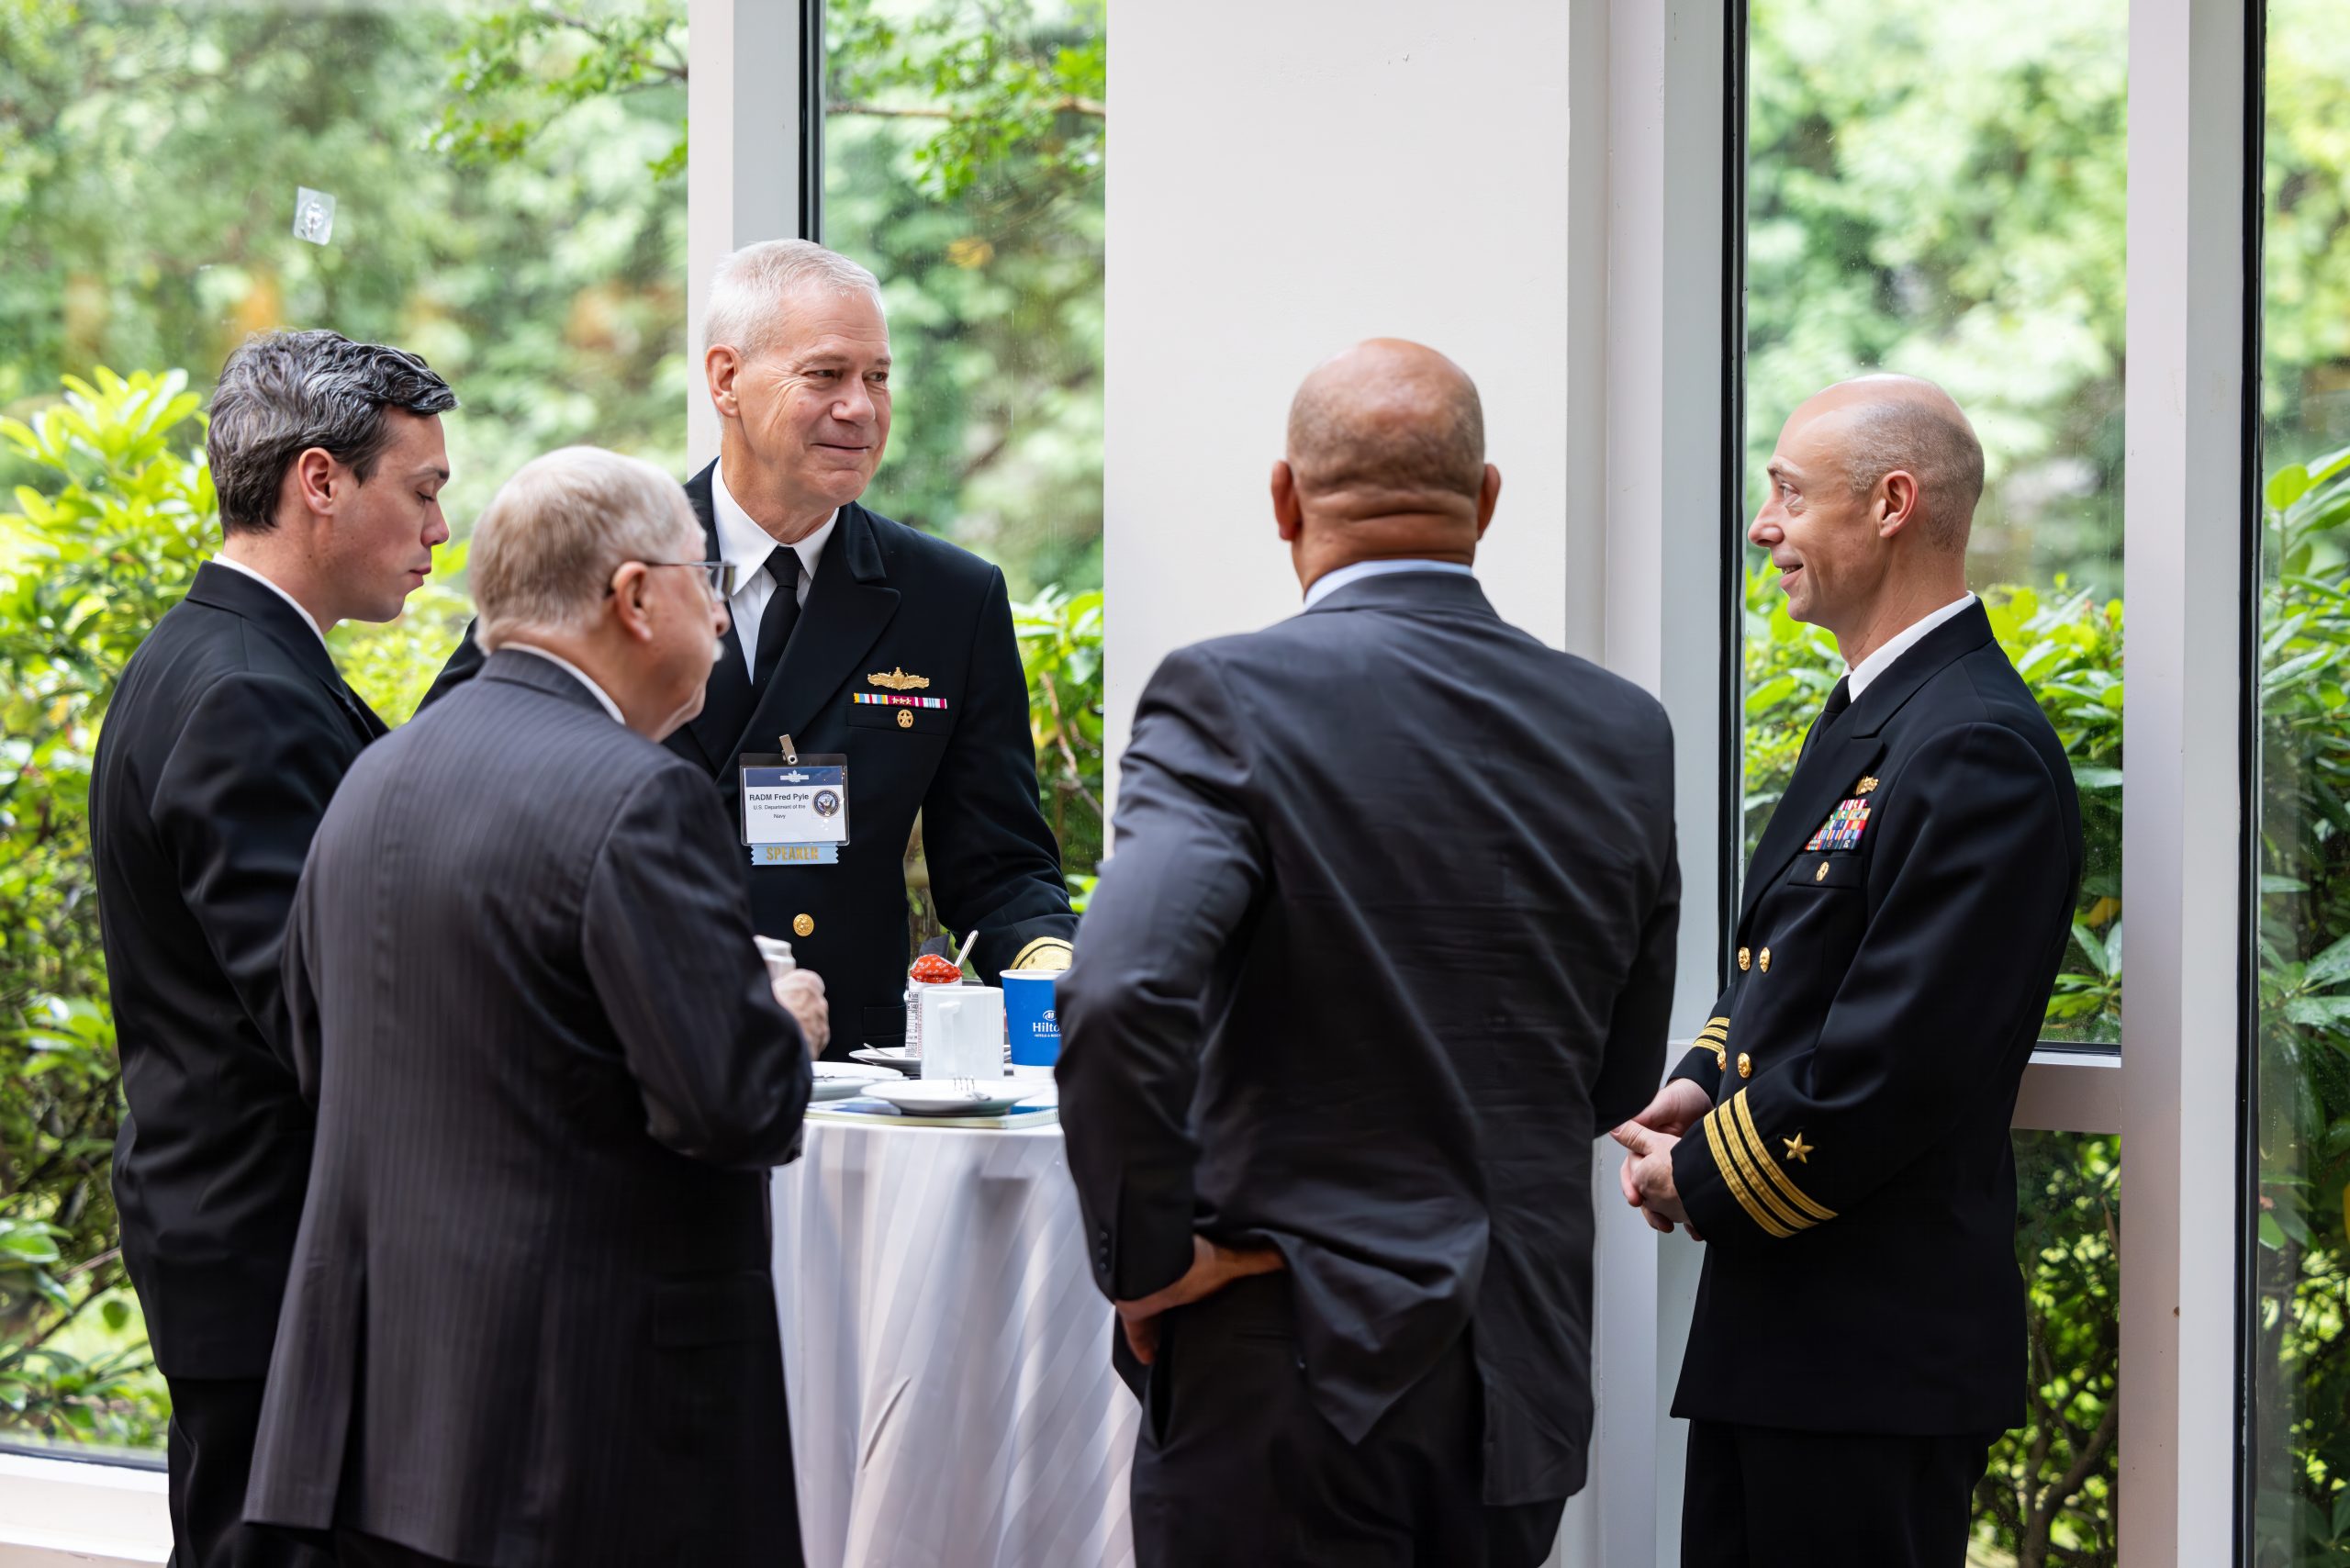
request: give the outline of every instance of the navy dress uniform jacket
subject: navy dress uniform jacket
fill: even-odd
[[[738,634],[730,624],[700,715],[665,743],[714,780],[731,836],[741,841],[738,760],[744,752],[773,753],[786,734],[800,753],[847,755],[851,841],[834,867],[753,867],[741,848],[757,931],[791,942],[797,961],[824,978],[834,1026],[829,1056],[841,1058],[860,1044],[900,1046],[910,943],[903,858],[919,812],[933,895],[941,922],[957,934],[977,933],[971,957],[984,980],[1044,955],[1065,956],[1075,929],[1055,839],[1040,808],[1024,674],[1002,572],[978,556],[852,503],[842,508],[787,649],[765,691],[753,691]],[[427,707],[480,668],[481,655],[470,632],[424,700]],[[709,467],[685,487],[705,534],[709,559],[719,558]],[[916,696],[943,707],[854,703],[854,696]]]
[[[1703,1085],[1717,1105],[1674,1148],[1674,1182],[1707,1251],[1674,1416],[1802,1430],[1953,1435],[1998,1432],[2022,1421],[2026,1357],[2023,1284],[2014,1253],[2016,1179],[2009,1126],[2067,937],[2084,857],[2075,787],[2062,745],[1975,604],[1935,629],[1894,661],[1833,723],[1812,734],[1747,871],[1730,980],[1698,1042],[1673,1074]]]
[[[1133,1300],[1171,1284],[1192,1263],[1193,1232],[1280,1249],[1313,1406],[1355,1444],[1467,1334],[1483,1385],[1486,1442],[1477,1457],[1487,1505],[1522,1505],[1564,1498],[1583,1484],[1591,1420],[1592,1137],[1644,1105],[1662,1070],[1679,908],[1669,722],[1659,704],[1629,683],[1507,625],[1468,576],[1403,572],[1349,583],[1291,621],[1170,654],[1145,689],[1122,767],[1116,845],[1058,991],[1067,1148],[1100,1289]]]
[[[800,1547],[767,1224],[766,1169],[792,1155],[812,1084],[803,1036],[773,996],[702,774],[612,720],[578,678],[536,655],[506,649],[464,690],[368,751],[321,822],[292,908],[284,953],[289,1035],[302,1093],[317,1109],[316,1155],[252,1465],[247,1518],[295,1529],[352,1529],[439,1559],[491,1568],[658,1568],[671,1564],[799,1564]]]
[[[310,840],[344,772],[386,726],[348,689],[315,632],[283,597],[236,570],[208,562],[132,655],[115,691],[96,748],[89,804],[100,918],[128,1108],[115,1152],[114,1186],[127,1268],[140,1296],[158,1366],[168,1378],[259,1378],[266,1370],[310,1164],[313,1117],[296,1090],[279,967],[283,931]]]

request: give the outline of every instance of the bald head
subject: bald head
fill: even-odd
[[[1402,340],[1372,339],[1332,357],[1310,374],[1296,394],[1288,418],[1288,461],[1307,500],[1347,495],[1388,511],[1433,503],[1452,510],[1475,504],[1485,470],[1482,405],[1474,385],[1460,367],[1432,349]]]
[[[1917,480],[1924,537],[1939,550],[1963,552],[1984,485],[1984,455],[1970,422],[1953,400],[1937,386],[1919,377],[1878,373],[1836,384],[1809,398],[1788,422],[1819,420],[1816,434],[1841,455],[1853,498],[1865,500],[1887,474],[1901,470]]]

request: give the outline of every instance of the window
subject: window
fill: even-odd
[[[2247,1282],[2249,1523],[2255,1568],[2343,1562],[2350,1548],[2350,1378],[2344,1361],[2344,1294],[2350,1291],[2350,1241],[2345,1240],[2345,1176],[2350,1176],[2350,820],[2344,796],[2350,749],[2350,244],[2345,244],[2350,119],[2350,5],[2339,0],[2268,0],[2266,20],[2262,232],[2257,699],[2255,1014],[2252,1278]]]
[[[2020,0],[1958,8],[1913,0],[1753,0],[1749,19],[1745,379],[1746,514],[1764,494],[1762,470],[1793,408],[1824,385],[1877,369],[1917,374],[1942,384],[1968,413],[1985,447],[1987,482],[1970,540],[1968,578],[1986,602],[2001,643],[2040,697],[2075,760],[2087,851],[2078,931],[2048,1017],[2052,1041],[2117,1042],[2121,999],[2121,434],[2127,5],[2117,0],[2053,6]],[[1829,635],[1791,621],[1761,552],[1748,548],[1745,583],[1743,817],[1750,849],[1776,801],[1810,722],[1843,666]]]
[[[1969,540],[1968,574],[2009,655],[2034,690],[2072,757],[2087,840],[2086,883],[2043,1036],[2058,1046],[2107,1050],[2119,1043],[2121,1000],[2122,392],[2128,14],[2126,0],[1998,0],[1960,7],[1922,0],[1750,0],[1746,23],[1742,518],[1751,519],[1764,493],[1763,466],[1795,406],[1826,385],[1874,370],[1909,372],[1941,383],[1971,416],[1986,454],[1986,488]],[[2028,1426],[2000,1440],[1976,1496],[1976,1562],[2116,1562],[2120,1138],[2063,1131],[2018,1133],[2019,1260],[2029,1290]],[[1844,664],[1826,632],[1792,622],[1766,558],[1744,543],[1740,796],[1743,850],[1751,852],[1792,772],[1802,741]]]
[[[1027,662],[1043,805],[1080,900],[1102,852],[1101,692],[1106,11],[1104,0],[823,0],[822,241],[871,267],[882,283],[891,327],[893,418],[889,451],[866,499],[878,511],[978,552],[1004,570]],[[917,940],[936,933],[918,837],[908,857]]]
[[[218,543],[195,412],[228,351],[260,328],[320,326],[420,351],[464,402],[446,422],[455,475],[446,503],[461,538],[498,482],[532,454],[570,442],[596,442],[681,467],[685,441],[683,0],[632,0],[522,13],[471,0],[395,6],[344,0],[294,7],[90,0],[78,7],[16,6],[0,25],[0,223],[9,255],[0,284],[0,411],[17,420],[1,449],[0,574],[0,1440],[77,1444],[118,1453],[159,1452],[168,1407],[118,1254],[108,1173],[118,1103],[114,1039],[89,884],[84,806],[91,744],[119,666]],[[335,653],[353,684],[391,721],[405,719],[464,624],[453,549],[398,623],[338,630]]]

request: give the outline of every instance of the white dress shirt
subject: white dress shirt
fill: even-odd
[[[721,559],[736,566],[737,588],[728,602],[747,670],[755,673],[758,634],[763,612],[774,590],[774,579],[762,568],[778,542],[736,502],[725,486],[722,463],[711,470],[712,504]],[[797,603],[803,608],[824,548],[839,520],[837,508],[823,524],[793,545],[802,566],[797,588]]]
[[[211,563],[247,577],[267,588],[292,607],[302,621],[319,639],[321,646],[325,646],[324,633],[309,611],[283,588],[257,569],[224,555],[215,555]]]
[[[1420,558],[1399,558],[1360,561],[1326,573],[1306,588],[1304,600],[1305,609],[1311,609],[1331,594],[1354,582],[1374,577],[1404,572],[1435,572],[1474,577],[1473,569],[1467,565]]]
[[[617,723],[627,724],[621,711],[600,685],[572,662],[546,649],[523,642],[509,641],[500,644],[500,651],[510,650],[533,655],[556,666],[581,683]]]
[[[1848,667],[1847,678],[1849,696],[1854,700],[1904,653],[1935,629],[1975,602],[1976,596],[1970,591],[1953,602],[1921,618],[1866,656],[1859,666]]]

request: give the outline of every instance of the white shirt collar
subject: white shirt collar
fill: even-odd
[[[260,571],[250,566],[223,555],[212,557],[213,564],[245,576],[262,584],[289,605],[325,646],[324,633],[309,611],[282,588]]]
[[[761,568],[778,542],[741,507],[725,486],[722,463],[711,467],[713,513],[721,559],[736,565],[738,581],[745,579]],[[795,543],[805,578],[812,582],[824,548],[839,520],[837,508],[822,525]]]
[[[1959,614],[1975,602],[1977,597],[1970,591],[1956,600],[1927,615],[1908,627],[1866,656],[1859,666],[1848,668],[1847,680],[1850,698],[1856,701],[1866,689],[1909,649],[1935,629]]]
[[[1333,570],[1317,578],[1305,591],[1304,604],[1309,610],[1330,595],[1351,583],[1371,577],[1404,572],[1435,572],[1473,577],[1473,569],[1467,565],[1420,558],[1400,558],[1361,561]]]
[[[499,644],[499,651],[510,650],[533,655],[554,665],[582,684],[613,720],[625,727],[626,721],[621,709],[601,686],[574,663],[546,649],[523,642],[509,640]]]

